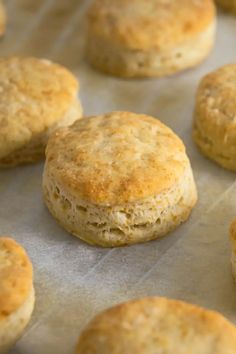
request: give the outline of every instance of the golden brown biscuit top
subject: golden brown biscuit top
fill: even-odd
[[[215,16],[215,7],[212,0],[121,0],[95,0],[88,12],[88,26],[92,36],[95,31],[96,35],[111,41],[115,44],[132,49],[142,50],[149,49],[163,49],[175,46],[186,40],[192,39],[193,36],[205,30],[213,23]]]
[[[155,353],[176,354],[231,354],[235,353],[236,347],[236,327],[219,314],[214,312],[205,310],[195,306],[183,302],[154,297],[125,303],[112,308],[95,317],[82,334],[77,347],[76,354],[151,354]]]
[[[25,145],[34,136],[43,132],[63,117],[75,100],[78,89],[78,83],[75,77],[67,70],[59,65],[54,64],[47,60],[32,58],[18,58],[17,57],[0,59],[0,159]]]
[[[197,94],[197,99],[196,110],[199,112],[198,117],[201,116],[204,120],[212,122],[219,125],[227,127],[230,131],[231,135],[235,131],[236,135],[236,64],[231,64],[222,67],[213,72],[210,73],[203,78],[199,86]]]
[[[12,239],[7,237],[0,237],[0,320],[6,317],[18,309],[22,305],[29,295],[33,285],[32,280],[33,274],[32,265],[24,249]]]
[[[76,122],[70,127],[59,129],[50,139],[46,150],[47,166],[55,176],[61,187],[79,198],[96,204],[107,205],[116,205],[133,202],[150,196],[154,196],[173,186],[182,176],[189,163],[182,141],[167,127],[159,121],[151,117],[127,112],[114,112],[99,116],[86,118]]]

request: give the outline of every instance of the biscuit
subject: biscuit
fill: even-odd
[[[1,0],[0,1],[0,36],[1,36],[5,33],[6,23],[6,12],[5,7]]]
[[[45,201],[50,211],[63,227],[71,233],[89,243],[106,247],[119,246],[142,242],[161,237],[174,229],[188,218],[197,198],[197,194],[190,164],[182,141],[167,127],[159,121],[151,117],[127,112],[113,112],[104,115],[91,117],[77,121],[70,127],[60,129],[50,138],[46,151],[46,162],[44,171],[43,184]]]
[[[216,18],[213,0],[132,0],[95,0],[87,14],[87,57],[93,67],[109,74],[122,77],[159,77],[172,74],[197,65],[207,57],[213,45],[215,34]]]
[[[15,343],[18,340],[29,321],[34,307],[34,299],[33,274],[32,265],[24,249],[12,239],[5,237],[0,237],[0,354],[6,353]]]
[[[236,84],[234,80],[236,80],[236,64],[231,64],[220,68],[217,70],[205,76],[201,81],[197,92],[194,119],[193,137],[201,152],[209,158],[213,160],[223,167],[236,172]]]
[[[0,152],[0,166],[4,167],[13,166],[19,164],[36,162],[44,157],[45,148],[49,134],[58,127],[72,124],[77,119],[81,117],[81,106],[77,96],[78,90],[78,81],[68,70],[59,65],[44,59],[11,57],[0,59]]]
[[[216,0],[216,3],[220,6],[225,10],[233,13],[236,14],[236,0]]]
[[[109,309],[98,315],[90,322],[81,334],[75,353],[81,354],[172,354],[234,354],[236,346],[236,327],[219,314],[184,302],[155,297],[150,297],[121,304]]]
[[[231,225],[230,228],[230,238],[232,250],[231,255],[231,260],[232,270],[233,276],[236,282],[236,220],[234,220]]]

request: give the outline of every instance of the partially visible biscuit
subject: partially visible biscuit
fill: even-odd
[[[194,119],[193,137],[201,152],[209,158],[213,160],[223,167],[236,172],[236,64],[230,64],[222,67],[204,77],[201,81],[197,92]]]
[[[198,64],[208,55],[214,43],[215,29],[215,8],[213,0],[132,0],[95,0],[88,12],[87,49],[88,59],[92,66],[106,73],[123,77],[146,77],[170,75]]]
[[[1,36],[5,33],[6,25],[6,12],[5,7],[2,1],[2,0],[0,2],[0,36]]]
[[[34,298],[33,275],[32,265],[24,249],[12,239],[7,237],[0,237],[0,354],[6,353],[15,343],[21,335],[29,321],[33,310],[35,297]]]
[[[75,353],[76,354],[189,354],[234,354],[236,346],[236,327],[218,313],[201,308],[184,302],[155,297],[151,297],[138,300],[127,302],[109,309],[98,315],[89,323],[80,336]]]
[[[232,248],[231,255],[231,260],[232,270],[233,276],[236,282],[236,220],[234,220],[231,225],[230,228],[229,233],[230,231],[231,250]]]
[[[163,236],[174,229],[180,224],[187,220],[197,200],[197,194],[190,164],[182,141],[167,127],[159,121],[149,116],[127,112],[113,112],[104,115],[87,118],[75,122],[71,127],[61,129],[51,136],[46,151],[46,161],[43,180],[43,185],[45,201],[50,211],[67,231],[89,243],[107,247],[119,246],[148,241]]]
[[[72,124],[76,119],[81,118],[82,110],[80,102],[78,98],[78,81],[68,70],[59,65],[44,59],[11,57],[0,59],[0,166],[5,167],[13,166],[18,164],[35,162],[43,158],[46,144],[50,133],[61,126],[66,126]]]
[[[216,0],[216,3],[220,6],[225,10],[233,13],[236,14],[236,0]]]

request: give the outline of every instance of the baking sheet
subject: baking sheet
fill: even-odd
[[[204,74],[223,64],[236,61],[236,17],[220,15],[215,49],[207,61],[198,68],[170,78],[159,80],[126,81],[105,76],[93,70],[87,65],[83,55],[84,29],[84,14],[90,1],[76,0],[8,0],[7,4],[9,16],[7,36],[0,42],[0,55],[22,54],[50,58],[67,66],[78,75],[81,85],[81,97],[86,115],[115,110],[127,110],[146,113],[158,117],[177,132],[185,142],[192,164],[199,192],[199,201],[189,221],[169,236],[161,240],[125,248],[113,249],[94,248],[69,235],[57,224],[44,207],[41,191],[42,164],[0,171],[0,233],[11,235],[25,246],[34,263],[37,299],[35,311],[31,322],[24,335],[10,354],[60,354],[73,353],[74,346],[80,331],[90,318],[99,311],[113,304],[136,297],[150,295],[158,295],[181,299],[217,310],[236,323],[236,286],[233,282],[230,271],[230,250],[227,233],[229,224],[236,215],[236,186],[235,175],[220,168],[200,155],[191,140],[192,111],[197,83]]]

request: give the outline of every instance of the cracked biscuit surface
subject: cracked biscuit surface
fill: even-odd
[[[204,77],[201,81],[197,92],[194,119],[193,137],[201,152],[209,158],[213,160],[223,167],[231,170],[236,171],[236,64],[231,64],[220,68]]]
[[[182,141],[167,127],[159,121],[151,117],[127,112],[113,112],[104,115],[87,118],[76,122],[70,127],[60,129],[50,138],[46,151],[46,162],[44,171],[43,184],[45,201],[49,209],[56,219],[71,233],[90,243],[106,247],[123,245],[146,241],[160,237],[171,231],[187,218],[196,202],[197,194],[190,164]]]
[[[44,152],[48,137],[52,131],[60,126],[72,124],[76,119],[80,118],[82,112],[80,103],[77,96],[78,92],[78,81],[68,70],[59,65],[44,59],[10,57],[0,59],[0,166],[6,167],[24,163],[31,163],[43,158]]]
[[[236,327],[218,313],[201,308],[184,302],[155,297],[150,297],[132,301],[115,306],[97,315],[87,326],[82,332],[75,351],[76,354],[167,354],[234,354],[236,346]]]
[[[132,1],[126,0],[95,0],[88,12],[87,55],[90,62],[94,67],[109,74],[124,77],[140,77],[163,76],[175,73],[198,64],[208,55],[213,45],[215,30],[215,7],[212,0],[136,0]]]
[[[33,310],[34,304],[33,270],[32,265],[24,249],[12,239],[8,237],[2,236],[0,238],[0,354],[6,353],[21,335],[29,321]]]

